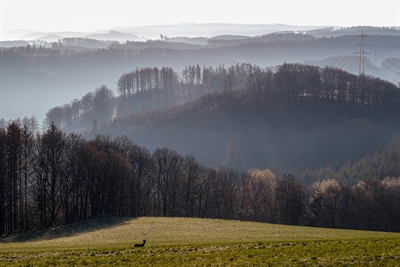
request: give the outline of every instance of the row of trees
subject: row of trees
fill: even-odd
[[[363,75],[357,76],[342,70],[331,67],[327,67],[321,68],[316,66],[300,64],[286,64],[286,63],[274,69],[263,70],[256,67],[249,75],[247,87],[257,98],[278,99],[290,104],[308,104],[313,107],[324,106],[330,109],[334,114],[342,114],[356,112],[366,112],[373,113],[378,116],[383,115],[390,115],[399,111],[400,103],[400,90],[393,84],[377,78]]]
[[[119,97],[118,116],[123,117],[155,109],[166,108],[186,102],[191,101],[203,95],[217,91],[222,90],[231,92],[240,88],[244,88],[249,71],[253,66],[249,64],[238,64],[228,67],[221,65],[215,68],[198,65],[185,66],[180,74],[169,68],[163,67],[160,71],[157,67],[151,68],[142,68],[122,75],[119,79],[117,85],[117,90]]]
[[[206,93],[221,89],[231,91],[234,89],[243,89],[249,76],[254,72],[252,71],[260,68],[247,63],[238,64],[227,67],[221,64],[215,68],[208,66],[193,65],[185,66],[181,73],[179,74],[169,67],[163,67],[160,69],[156,67],[150,68],[137,68],[133,71],[123,74],[119,79],[117,83],[117,91],[119,96],[123,98],[128,98],[138,92],[143,91],[157,89],[165,90],[188,91],[196,91],[200,88],[205,90]]]
[[[119,95],[125,98],[131,96],[136,92],[145,91],[153,89],[171,90],[177,83],[177,74],[172,68],[168,67],[163,67],[160,69],[156,67],[151,68],[147,67],[148,68],[137,68],[133,71],[123,74],[119,79],[117,83],[117,91]]]
[[[305,224],[319,226],[394,231],[400,231],[400,179],[391,178],[375,182],[360,182],[350,186],[341,185],[335,180],[326,180],[314,183],[310,188],[292,175],[284,175],[282,179],[276,177],[271,171],[252,169],[244,173],[223,167],[205,167],[198,163],[193,156],[182,156],[170,149],[160,148],[152,152],[135,144],[126,137],[111,138],[107,136],[98,136],[94,139],[87,140],[76,134],[67,134],[60,131],[53,122],[45,132],[36,135],[32,134],[27,127],[12,121],[4,128],[0,128],[0,232],[3,233],[53,225],[101,215],[124,216],[181,216],[247,220],[291,224]]]
[[[51,121],[55,122],[59,128],[72,130],[82,125],[90,123],[95,119],[99,122],[103,122],[117,116],[124,116],[145,111],[173,106],[186,101],[192,100],[207,93],[222,89],[231,91],[244,86],[247,68],[252,68],[251,64],[238,64],[227,68],[221,65],[216,68],[194,65],[185,67],[180,75],[170,67],[137,68],[133,71],[123,74],[118,80],[116,87],[116,91],[119,97],[114,98],[114,91],[104,85],[98,88],[93,92],[88,92],[80,99],[74,99],[71,103],[55,107],[49,110],[46,115],[47,127]]]
[[[95,91],[86,93],[80,100],[76,99],[72,100],[71,103],[51,108],[46,114],[44,124],[45,128],[49,126],[51,122],[55,123],[60,129],[68,128],[74,125],[76,126],[83,123],[91,122],[92,120],[97,118],[101,121],[110,120],[113,114],[113,109],[115,100],[114,91],[109,88],[105,85],[103,85],[95,89]]]

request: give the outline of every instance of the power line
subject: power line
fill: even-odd
[[[380,51],[383,52],[384,56],[385,56],[396,64],[399,64],[393,59],[398,58],[389,51],[383,47],[382,46],[378,47],[382,50]]]
[[[345,61],[343,63],[344,64],[348,58],[349,54],[350,56],[349,51],[352,50],[353,47],[355,43],[355,40],[351,46],[341,58],[336,64],[337,65],[335,66],[340,68],[341,64],[342,64],[342,60],[345,59]]]
[[[382,62],[380,68],[377,70],[381,71],[381,73],[385,74],[387,77],[394,81],[393,83],[396,83],[398,79],[396,75],[399,71],[399,70],[394,67],[390,64],[389,64],[390,62],[384,60],[378,56],[377,55],[377,59],[381,61]],[[389,68],[393,70],[396,74],[391,73],[389,69]]]
[[[386,61],[382,60],[382,66],[385,65],[395,71],[397,76],[399,76],[399,77],[394,78],[392,74],[390,74],[391,77],[394,81],[397,81],[397,85],[400,87],[400,71],[399,65],[400,61],[399,58],[398,58],[389,51],[383,47],[380,47],[381,51],[383,54],[383,55],[387,57]],[[394,67],[395,66],[399,66],[398,68]],[[392,62],[392,64],[388,64],[391,62]]]

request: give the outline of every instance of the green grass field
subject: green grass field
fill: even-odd
[[[0,245],[0,266],[146,266],[400,266],[400,233],[393,233],[328,229],[268,224],[262,223],[205,219],[179,218],[161,218],[146,217],[135,219],[103,218],[64,226],[47,230],[21,234],[2,238]],[[148,240],[144,248],[135,248],[134,243],[140,243],[144,239]]]

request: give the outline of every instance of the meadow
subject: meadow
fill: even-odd
[[[0,266],[199,266],[396,266],[400,266],[400,233],[346,230],[306,227],[250,222],[209,219],[181,218],[142,217],[133,219],[111,218],[99,218],[39,231],[2,237],[0,244]],[[143,239],[147,240],[145,247],[135,248],[134,243],[141,243]]]

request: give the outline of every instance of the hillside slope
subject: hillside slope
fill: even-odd
[[[222,164],[227,156],[225,153],[230,139],[234,138],[240,156],[241,164],[241,169],[245,170],[252,167],[261,168],[269,168],[279,173],[279,170],[302,171],[308,168],[317,168],[329,165],[338,167],[348,160],[354,160],[362,157],[367,153],[372,154],[377,150],[387,145],[393,137],[399,134],[399,127],[393,120],[381,118],[364,113],[352,112],[340,114],[331,112],[330,108],[324,107],[315,108],[312,103],[305,103],[295,102],[286,104],[279,101],[258,101],[246,92],[237,92],[233,94],[216,93],[208,95],[196,101],[170,109],[133,116],[127,119],[116,120],[101,130],[112,135],[128,135],[134,142],[151,150],[161,147],[167,147],[174,150],[183,155],[188,154],[194,155],[198,161],[207,166]]]
[[[246,170],[250,168],[271,169],[278,174],[285,172],[302,172],[306,169],[315,169],[330,165],[335,168],[350,160],[354,161],[385,147],[392,139],[400,134],[400,126],[397,119],[400,112],[400,91],[394,84],[369,76],[357,76],[336,68],[286,63],[270,70],[249,64],[239,64],[228,67],[221,66],[216,69],[191,65],[182,72],[182,78],[170,68],[155,68],[137,69],[121,76],[117,82],[119,97],[112,97],[112,91],[105,87],[98,88],[88,101],[84,98],[68,105],[50,110],[48,119],[67,131],[78,131],[90,139],[97,134],[126,135],[134,142],[150,150],[165,147],[175,150],[182,155],[191,154],[202,164],[208,166],[220,165],[235,153],[237,170]]]
[[[143,217],[132,219],[111,218],[100,218],[62,226],[34,233],[24,233],[4,239],[0,249],[6,244],[16,244],[13,242],[28,241],[40,246],[91,247],[100,245],[115,244],[124,245],[136,243],[143,239],[147,240],[147,246],[172,245],[204,244],[215,243],[213,244],[244,242],[256,242],[261,241],[266,242],[310,240],[328,240],[366,238],[399,235],[380,232],[332,229],[251,222],[213,219],[166,217]]]
[[[399,233],[339,230],[287,226],[270,224],[204,219],[158,218],[147,217],[129,220],[118,226],[80,235],[50,240],[40,240],[36,242],[18,243],[0,243],[0,264],[8,266],[163,266],[247,266],[251,265],[286,266],[296,266],[300,263],[305,266],[324,265],[330,266],[332,262],[339,263],[344,266],[363,266],[367,264],[385,266],[396,266],[399,260]],[[147,240],[145,247],[133,247],[142,237]]]

